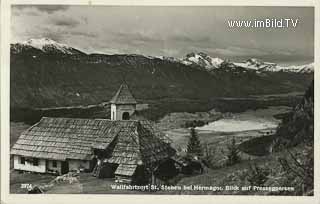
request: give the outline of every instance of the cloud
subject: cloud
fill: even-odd
[[[91,32],[81,31],[70,31],[69,34],[79,36],[88,37],[92,38],[97,37],[97,34]]]
[[[119,40],[128,40],[138,42],[156,42],[163,41],[163,38],[159,35],[153,32],[154,31],[142,30],[138,30],[134,31],[129,31],[131,32],[121,31],[113,33],[113,36]]]
[[[34,7],[22,5],[16,5],[12,6],[12,15],[15,16],[37,16],[41,15],[41,12],[37,9]]]
[[[42,37],[51,39],[59,42],[60,41],[63,39],[61,35],[58,33],[46,32],[48,33],[44,33],[44,35]]]
[[[49,38],[58,42],[64,41],[63,40],[64,38],[64,34],[66,29],[61,29],[61,28],[48,25],[45,26],[41,25],[37,25],[34,30],[37,30],[37,32],[32,32],[26,31],[26,36],[27,34],[28,38]]]
[[[62,11],[69,9],[68,8],[70,7],[66,5],[40,5],[38,6],[34,6],[40,11],[42,11],[50,14],[55,12],[63,10]]]
[[[20,10],[22,10],[34,8],[41,12],[44,12],[50,14],[54,13],[54,12],[67,10],[70,7],[66,5],[14,5],[13,8]]]
[[[212,40],[210,36],[187,36],[186,34],[182,33],[181,34],[177,34],[170,36],[170,40],[183,42],[190,43],[188,42],[195,43],[208,43],[212,41],[210,40]]]
[[[263,58],[267,57],[277,59],[293,59],[293,56],[306,56],[313,57],[314,31],[314,16],[310,9],[294,8],[253,8],[245,7],[241,8],[235,7],[177,7],[173,8],[159,7],[84,6],[44,5],[23,5],[12,7],[12,41],[23,41],[29,38],[48,37],[63,43],[78,47],[82,50],[91,52],[126,53],[133,53],[137,52],[147,55],[164,55],[176,57],[181,57],[190,52],[197,52],[202,51],[217,57],[235,59],[251,57]],[[244,19],[260,18],[262,12],[266,12],[263,16],[273,16],[277,18],[285,16],[293,16],[299,13],[301,22],[294,32],[277,29],[271,29],[267,31],[262,29],[236,30],[230,30],[227,25],[227,20],[239,16]]]
[[[253,48],[249,48],[233,46],[229,46],[231,47],[223,48],[212,49],[212,51],[217,53],[221,55],[232,56],[251,56],[249,55],[261,56],[269,54],[268,52],[261,49]]]
[[[66,5],[15,5],[14,4],[13,9],[21,11],[36,10],[40,12],[45,12],[43,13],[51,14],[58,11],[64,11],[68,9],[70,7]],[[35,11],[34,14],[36,13]],[[31,12],[30,14],[32,14]]]
[[[74,27],[75,27],[80,24],[80,21],[70,17],[64,16],[55,16],[51,18],[48,21],[53,24],[57,26]]]

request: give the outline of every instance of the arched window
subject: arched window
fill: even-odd
[[[128,112],[124,112],[122,115],[122,120],[129,120],[130,118],[130,116]]]

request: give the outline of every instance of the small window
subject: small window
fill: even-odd
[[[53,167],[57,167],[57,161],[53,160],[52,165]]]
[[[38,165],[39,162],[37,158],[33,158],[33,164],[34,166],[38,166]]]
[[[25,164],[25,157],[21,157],[20,160],[20,164]]]

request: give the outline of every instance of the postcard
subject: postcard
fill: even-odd
[[[316,74],[319,30],[319,7],[316,2],[278,3],[254,4],[250,2],[163,3],[159,2],[83,2],[9,1],[2,5],[1,88],[1,103],[2,191],[4,203],[37,203],[44,199],[50,203],[80,201],[114,202],[118,199],[135,202],[217,202],[246,201],[249,197],[269,203],[285,201],[319,203],[317,192],[317,168],[316,159],[317,129],[315,120]]]

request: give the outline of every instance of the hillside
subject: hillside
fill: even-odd
[[[314,74],[306,73],[278,72],[267,72],[259,73],[253,70],[230,67],[226,65],[225,69],[214,69],[209,72],[198,65],[189,66],[169,58],[150,57],[139,55],[119,55],[87,54],[68,46],[46,40],[39,42],[33,41],[11,45],[10,73],[11,81],[10,89],[11,95],[10,107],[53,107],[97,104],[109,101],[124,79],[129,85],[133,93],[138,100],[172,98],[203,99],[207,100],[213,97],[242,97],[250,95],[285,93],[304,90],[312,78]]]
[[[294,192],[290,195],[313,195],[314,183],[314,83],[312,82],[301,101],[292,111],[292,113],[285,117],[274,135],[252,139],[241,144],[240,149],[245,152],[254,155],[264,156],[269,158],[268,164],[263,167],[265,169],[272,167],[272,169],[276,169],[266,182],[271,186],[280,184],[294,187]],[[268,155],[270,147],[273,147],[273,154]],[[283,195],[286,193],[280,193]]]
[[[178,181],[178,185],[223,186],[227,185],[240,187],[240,190],[229,190],[223,189],[220,191],[200,191],[196,194],[218,194],[225,195],[229,194],[246,195],[271,195],[310,196],[314,194],[314,143],[314,84],[312,82],[301,101],[284,120],[280,124],[275,134],[271,136],[264,136],[245,141],[239,146],[240,150],[248,153],[249,159],[242,158],[241,162],[228,166],[224,166],[214,169],[207,169],[205,173],[200,175],[185,177]],[[275,144],[272,153],[268,152],[271,144]],[[241,187],[246,187],[251,186],[251,190],[241,190]],[[260,189],[255,189],[254,186],[266,187]],[[288,190],[280,189],[286,186]],[[172,192],[177,194],[182,192]]]
[[[314,129],[314,85],[313,80],[311,84],[307,89],[304,95],[301,100],[292,110],[292,111],[280,118],[282,121],[277,129],[276,133],[271,136],[266,136],[253,139],[245,142],[240,145],[240,149],[245,152],[252,155],[257,155],[262,156],[270,153],[270,146],[272,146],[274,151],[283,151],[283,149],[294,147],[300,145],[313,145]]]
[[[277,147],[281,149],[282,146],[289,147],[298,145],[302,143],[309,145],[313,144],[314,138],[313,140],[314,134],[314,83],[313,81],[306,91],[304,96],[301,102],[295,107],[293,111],[282,123],[279,127],[277,131],[278,142]]]

